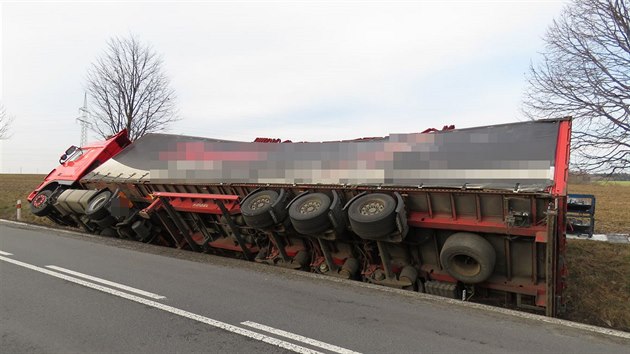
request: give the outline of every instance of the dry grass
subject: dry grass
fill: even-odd
[[[45,175],[8,174],[7,174],[0,174],[0,219],[16,220],[16,202],[19,198],[22,203],[22,221],[32,223],[47,225],[55,225],[46,218],[41,218],[31,214],[27,198],[28,194],[38,186],[44,180]]]
[[[566,314],[562,317],[575,321],[623,330],[630,331],[630,244],[616,244],[583,240],[569,240],[568,244],[567,263],[569,271],[567,294],[568,305]]]
[[[567,259],[569,274],[567,294],[568,300],[567,312],[563,317],[575,321],[630,331],[630,245],[588,241],[584,240],[569,240],[568,245]],[[597,199],[596,214],[596,233],[630,233],[630,185],[626,184],[612,183],[610,184],[573,184],[569,186],[570,193],[595,194]],[[40,224],[53,225],[48,219],[35,217],[30,212],[26,197],[43,179],[44,175],[0,175],[0,218],[15,220],[15,201],[20,198],[23,204],[22,221]]]
[[[612,183],[582,184],[569,184],[569,193],[594,194],[596,197],[595,220],[595,233],[630,233],[630,184],[618,183],[610,182]]]

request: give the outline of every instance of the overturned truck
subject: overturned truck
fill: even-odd
[[[28,198],[33,214],[49,218],[59,224],[80,227],[87,232],[226,256],[465,300],[493,302],[556,316],[563,309],[566,192],[571,119],[554,119],[473,128],[390,135],[386,137],[324,142],[294,142],[260,138],[252,143],[163,134],[147,134],[131,144],[124,130],[105,141],[82,147],[71,146],[61,157],[60,164]]]

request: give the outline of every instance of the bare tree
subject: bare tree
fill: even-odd
[[[593,172],[621,173],[630,171],[630,13],[630,2],[626,0],[574,0],[552,24],[545,37],[546,47],[540,64],[530,66],[528,78],[529,86],[525,94],[523,110],[531,119],[574,116],[572,143],[575,154],[572,163],[581,170]]]
[[[129,136],[132,141],[147,133],[161,131],[177,119],[174,100],[175,96],[174,92],[169,86],[169,81],[163,71],[163,60],[150,46],[141,44],[133,35],[128,38],[114,37],[108,41],[106,50],[88,70],[87,81],[87,88],[93,108],[91,115],[92,129],[102,136],[106,137],[123,129],[128,129]]]
[[[0,139],[7,139],[9,134],[9,128],[12,121],[12,119],[8,114],[5,109],[4,105],[0,104]]]

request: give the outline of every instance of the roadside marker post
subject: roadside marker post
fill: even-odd
[[[16,218],[19,222],[21,219],[21,200],[17,200],[16,207]]]

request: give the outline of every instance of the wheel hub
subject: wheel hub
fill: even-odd
[[[320,201],[316,200],[310,200],[300,206],[299,212],[302,214],[307,214],[312,213],[320,209],[321,205],[322,205]]]
[[[251,207],[252,210],[255,210],[263,208],[268,205],[271,204],[271,199],[267,196],[261,196],[257,198],[252,202]]]
[[[46,195],[40,194],[33,200],[33,204],[35,207],[39,207],[45,203],[47,199]]]
[[[453,267],[457,272],[466,276],[474,276],[478,274],[481,270],[481,266],[479,262],[474,258],[470,256],[464,254],[460,254],[453,257]]]
[[[381,213],[384,209],[384,205],[385,204],[380,201],[371,201],[361,206],[360,211],[361,215],[375,215]]]
[[[93,209],[95,209],[95,210],[101,207],[101,205],[105,203],[106,198],[100,198],[102,199],[98,199],[94,204]]]

